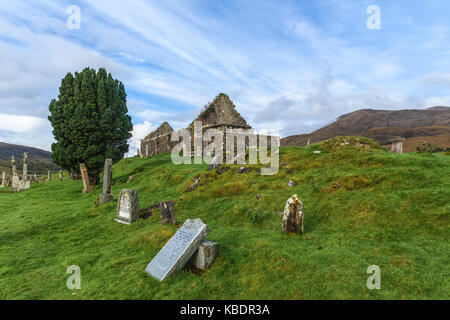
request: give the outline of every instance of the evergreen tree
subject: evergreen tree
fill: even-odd
[[[97,184],[99,180],[99,175],[103,168],[105,159],[110,157],[115,162],[123,158],[129,147],[127,142],[131,135],[132,128],[131,117],[127,114],[126,95],[124,85],[107,73],[104,68],[100,68],[97,73],[95,69],[85,68],[81,73],[75,72],[73,76],[70,72],[62,79],[59,91],[58,99],[52,99],[49,106],[50,115],[48,118],[53,128],[53,133],[56,143],[52,143],[52,156],[56,164],[74,174],[79,174],[79,163],[85,163],[88,171],[91,184]]]

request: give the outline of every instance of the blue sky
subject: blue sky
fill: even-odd
[[[255,129],[279,129],[282,136],[311,132],[332,121],[341,114],[363,108],[387,109],[424,108],[437,105],[450,105],[450,25],[448,15],[450,3],[444,0],[413,1],[355,0],[279,1],[190,0],[176,1],[18,1],[2,0],[0,6],[0,141],[34,146],[49,150],[53,139],[47,118],[49,101],[57,95],[61,78],[67,73],[81,70],[85,67],[105,68],[124,83],[128,94],[128,108],[135,124],[132,143],[134,153],[139,139],[166,120],[175,128],[184,127],[198,114],[203,106],[221,92],[227,93],[235,103],[239,111]],[[369,30],[365,24],[370,15],[365,12],[370,5],[378,5],[381,11],[381,30]],[[81,11],[81,29],[68,29],[65,24],[70,15],[66,9],[71,5],[78,5]]]

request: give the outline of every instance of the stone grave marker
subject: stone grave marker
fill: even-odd
[[[174,225],[176,224],[175,220],[174,205],[174,201],[164,201],[160,203],[161,221],[161,223],[164,224],[170,223]]]
[[[286,233],[298,233],[303,234],[304,228],[303,204],[296,194],[295,194],[286,201],[286,205],[284,210],[282,224],[282,231]]]
[[[190,260],[190,264],[196,268],[201,269],[206,269],[210,267],[218,256],[218,243],[206,240],[201,243],[197,251],[193,255]]]
[[[59,172],[59,180],[62,181],[63,179],[63,174],[61,170]]]
[[[84,163],[81,163],[80,166],[80,170],[83,183],[83,193],[88,193],[92,191],[92,188],[89,181],[89,178],[87,169]]]
[[[207,235],[210,231],[206,224],[205,225],[201,219],[188,219],[183,225],[158,253],[145,269],[147,273],[160,281],[162,281],[168,277],[176,273],[183,268],[197,250]]]
[[[0,187],[3,188],[7,187],[6,186],[6,172],[4,171],[2,171],[2,182]]]
[[[11,189],[13,192],[20,191],[20,179],[17,174],[16,164],[14,156],[11,157],[12,165],[12,170],[13,174],[11,182]]]
[[[113,201],[114,198],[112,192],[112,167],[113,163],[112,159],[106,159],[105,162],[104,166],[103,187],[103,191],[100,195],[99,200],[99,205],[105,204],[105,203]]]
[[[397,142],[393,142],[391,148],[391,152],[396,153],[403,153],[403,142],[401,141],[395,141]]]
[[[47,181],[51,181],[51,172],[49,169],[48,174]]]
[[[139,203],[137,194],[136,190],[130,189],[122,189],[119,196],[115,221],[126,224],[130,224],[138,220],[139,216]]]

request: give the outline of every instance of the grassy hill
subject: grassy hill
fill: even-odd
[[[39,174],[47,173],[48,170],[58,170],[59,168],[53,161],[52,157],[50,152],[36,148],[18,145],[11,144],[0,142],[0,171],[4,170],[10,175],[12,170],[11,167],[11,155],[14,155],[16,162],[17,167],[20,173],[22,170],[22,161],[24,152],[28,152],[28,171],[31,175],[35,172]]]
[[[55,178],[50,182],[33,184],[31,189],[20,193],[0,193],[0,299],[446,299],[450,298],[449,268],[450,156],[445,154],[393,154],[380,149],[361,151],[351,148],[332,148],[328,145],[314,144],[307,148],[285,147],[280,150],[280,172],[273,176],[261,176],[255,165],[249,173],[237,173],[237,166],[232,166],[223,174],[207,170],[207,165],[173,165],[169,155],[159,155],[148,159],[134,158],[114,164],[113,191],[116,200],[121,188],[135,188],[138,192],[141,209],[163,200],[176,200],[175,207],[177,226],[161,225],[159,213],[128,226],[114,221],[116,202],[99,207],[93,205],[101,191],[101,185],[91,194],[82,194],[82,181],[60,180]],[[185,270],[161,283],[145,273],[145,267],[187,218],[200,218],[212,229],[207,239],[219,242],[219,257],[208,271],[201,272]],[[283,210],[287,198],[296,192],[305,205],[305,232],[303,236],[282,234],[280,217],[275,213]],[[81,266],[81,290],[66,289],[67,267],[71,265]],[[368,290],[366,270],[371,264],[381,267],[381,290]],[[196,175],[202,175],[202,185],[192,192],[185,191]],[[297,181],[297,187],[287,187],[288,180]],[[135,178],[127,184],[130,174]],[[320,148],[322,153],[314,154]]]

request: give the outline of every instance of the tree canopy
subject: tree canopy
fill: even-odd
[[[99,175],[102,170],[106,158],[112,158],[114,162],[120,160],[129,149],[128,140],[131,136],[132,126],[131,117],[127,114],[126,95],[123,83],[113,78],[104,68],[100,68],[97,73],[95,69],[86,68],[81,72],[69,73],[62,79],[59,91],[58,99],[52,99],[49,106],[50,115],[48,118],[53,128],[53,133],[56,143],[52,144],[52,156],[55,163],[72,173],[79,173],[79,163],[85,163],[88,170],[91,183],[98,183]]]

